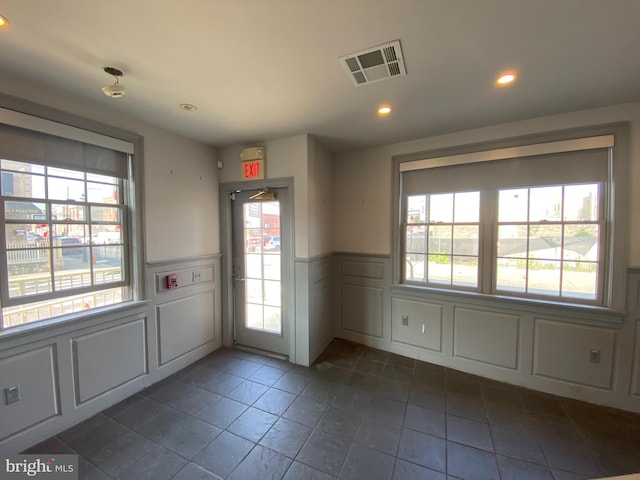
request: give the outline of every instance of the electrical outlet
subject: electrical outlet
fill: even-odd
[[[196,283],[201,281],[201,271],[193,271],[192,274],[192,280],[195,284]]]
[[[16,402],[20,400],[20,386],[18,385],[13,385],[15,386],[8,387],[4,389],[5,393],[6,404],[8,405]]]
[[[408,315],[403,315],[402,318],[402,325],[404,326],[408,326],[409,322],[409,318]]]
[[[601,351],[599,350],[591,349],[589,355],[589,361],[592,363],[600,363],[601,355]]]

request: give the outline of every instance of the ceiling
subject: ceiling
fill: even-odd
[[[341,152],[545,115],[640,100],[640,0],[626,0],[124,0],[94,1],[80,0],[33,1],[2,0],[0,11],[11,23],[0,31],[0,71],[37,81],[77,97],[79,101],[126,115],[216,146],[246,144],[304,133],[316,135],[332,151]],[[340,56],[398,39],[401,43],[408,75],[355,88],[338,60]],[[114,80],[102,70],[106,65],[123,69],[127,94],[118,100],[106,97],[100,90]],[[519,74],[518,82],[506,88],[494,85],[496,76],[507,69]],[[394,112],[383,119],[375,114],[378,105],[391,104]],[[177,106],[185,101],[199,107],[196,113],[182,112]]]

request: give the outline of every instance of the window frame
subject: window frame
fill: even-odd
[[[89,288],[89,291],[99,291],[114,288],[128,288],[127,299],[117,303],[31,322],[15,326],[4,326],[4,320],[0,317],[0,337],[17,334],[67,322],[73,320],[89,319],[97,314],[129,309],[139,302],[144,301],[146,296],[144,272],[145,258],[143,227],[144,198],[143,194],[144,164],[143,137],[126,131],[44,106],[34,104],[18,98],[0,94],[0,123],[12,126],[65,138],[120,151],[126,147],[128,156],[126,170],[127,176],[119,181],[121,198],[117,206],[122,209],[123,274],[123,281],[116,283],[109,283]],[[85,293],[83,288],[63,291],[69,295],[53,295],[53,299],[57,298],[72,297]],[[6,241],[3,247],[2,275],[7,276]],[[16,303],[32,303],[46,300],[45,298],[34,300],[29,297],[20,297],[28,301]],[[1,307],[8,307],[16,302],[6,302],[4,297]],[[47,198],[46,203],[67,203]],[[52,164],[51,167],[74,169]],[[29,202],[38,202],[38,199],[28,198]],[[88,206],[96,202],[85,202]]]
[[[481,262],[482,258],[483,230],[484,230],[482,210],[483,191],[477,191],[479,195],[479,203],[478,222],[456,222],[455,217],[455,194],[471,193],[467,191],[462,192],[449,192],[453,195],[452,202],[452,215],[451,222],[432,222],[430,218],[431,198],[434,195],[439,195],[442,193],[432,194],[428,193],[424,194],[425,198],[425,214],[428,221],[410,224],[407,222],[402,224],[403,236],[402,254],[419,254],[425,256],[426,263],[425,267],[425,281],[409,280],[405,279],[406,259],[403,257],[401,268],[401,278],[404,284],[420,286],[429,286],[435,288],[445,288],[450,287],[458,290],[479,292],[482,284],[481,274],[482,270]],[[429,282],[429,256],[441,254],[437,253],[431,253],[429,248],[430,230],[432,226],[445,226],[451,228],[451,254],[443,254],[450,258],[451,271],[453,270],[454,262],[454,257],[459,256],[476,258],[478,265],[477,286],[472,286],[459,284],[455,286],[452,271],[449,285],[443,282],[433,281]],[[453,233],[456,226],[460,227],[469,226],[477,226],[478,232],[477,255],[454,255],[454,248],[455,237]],[[425,238],[426,252],[406,252],[406,237],[404,232],[411,226],[425,227]],[[409,197],[407,195],[402,199],[403,217],[405,220],[409,214],[409,209],[408,202],[404,201]]]
[[[627,236],[623,226],[628,224],[629,209],[626,202],[628,187],[629,153],[629,123],[619,123],[531,135],[399,155],[393,157],[393,183],[392,188],[394,205],[392,222],[392,290],[399,292],[404,291],[419,295],[441,294],[499,300],[523,304],[533,304],[584,310],[610,312],[616,315],[624,311],[626,295]],[[494,201],[486,201],[486,195],[493,195],[493,191],[482,190],[481,225],[479,291],[469,291],[451,286],[443,288],[432,285],[403,282],[405,201],[407,194],[403,193],[403,172],[412,169],[404,163],[410,162],[415,165],[445,165],[454,157],[461,156],[467,163],[497,160],[495,156],[509,151],[518,152],[521,147],[540,146],[544,149],[547,144],[570,145],[575,139],[580,141],[603,135],[612,135],[616,142],[609,150],[607,170],[608,178],[602,196],[603,220],[608,230],[602,238],[601,248],[605,253],[601,260],[603,285],[601,302],[584,303],[580,299],[511,295],[495,291],[496,263],[497,214]],[[517,158],[513,156],[501,158]]]
[[[89,183],[100,183],[104,185],[117,185],[119,202],[112,204],[93,202],[86,200],[82,201],[57,199],[49,196],[48,178],[72,180],[80,180],[61,176],[57,173],[48,173],[50,166],[42,165],[44,172],[31,175],[43,177],[45,184],[44,197],[29,197],[0,194],[3,210],[0,214],[6,230],[0,234],[5,254],[0,257],[0,267],[3,277],[9,269],[6,251],[28,251],[47,250],[49,261],[57,256],[56,251],[60,249],[60,255],[67,248],[87,248],[90,255],[97,250],[104,248],[104,244],[90,242],[77,247],[65,247],[47,239],[44,245],[14,249],[7,247],[6,227],[10,225],[22,225],[39,223],[47,224],[50,236],[60,226],[85,225],[90,238],[93,226],[110,225],[118,225],[121,230],[121,241],[115,245],[122,245],[121,277],[119,281],[100,284],[95,282],[93,262],[89,262],[89,273],[92,285],[67,289],[55,290],[56,276],[65,270],[59,270],[49,263],[49,274],[51,290],[46,293],[16,296],[11,295],[9,282],[2,282],[0,293],[2,307],[11,307],[60,299],[116,288],[128,288],[130,280],[128,259],[127,208],[126,200],[122,194],[125,180],[113,177],[117,183],[109,184],[95,181],[87,178],[88,171],[73,170],[82,174],[85,192]],[[39,222],[24,218],[14,219],[6,218],[4,208],[5,202],[44,204],[46,209],[46,218]],[[54,219],[52,205],[84,206],[86,218],[82,221]],[[93,220],[90,211],[92,207],[118,209],[120,218],[118,223]],[[38,165],[30,162],[18,162],[23,164]],[[12,328],[3,325],[2,328]],[[10,281],[11,274],[7,276]]]

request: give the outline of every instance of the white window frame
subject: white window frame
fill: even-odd
[[[414,294],[474,295],[478,298],[514,301],[518,303],[535,303],[542,306],[546,305],[611,312],[616,315],[624,311],[626,294],[627,240],[624,225],[628,224],[628,209],[625,203],[628,184],[629,127],[627,123],[620,123],[571,131],[547,133],[525,138],[510,139],[396,156],[394,162],[393,196],[395,204],[393,211],[393,250],[392,261],[393,291],[410,291]],[[596,148],[609,148],[608,178],[603,196],[604,223],[608,229],[603,237],[602,298],[597,302],[583,302],[578,299],[564,299],[523,295],[509,296],[495,290],[495,266],[496,260],[495,243],[497,222],[486,217],[494,207],[483,210],[484,217],[480,243],[482,263],[480,274],[480,288],[474,292],[468,292],[454,287],[440,288],[435,286],[403,281],[404,255],[403,240],[405,215],[404,206],[407,195],[403,191],[403,173],[417,170],[531,156],[576,151]]]
[[[127,289],[126,300],[96,310],[104,313],[123,308],[127,308],[134,302],[143,300],[145,296],[144,273],[145,256],[143,242],[143,141],[141,136],[49,108],[33,104],[20,99],[0,94],[0,123],[11,126],[73,140],[125,153],[128,157],[127,178],[120,181],[121,201],[119,205],[123,212],[123,224],[122,241],[126,244],[125,253],[123,278],[121,282],[91,287],[89,291],[120,287]],[[0,336],[11,335],[68,321],[88,318],[97,311],[93,309],[5,328],[0,317]],[[64,291],[61,295],[53,294],[52,298],[72,297],[84,293],[85,289],[75,290]],[[8,299],[3,287],[2,306],[14,305],[20,302],[15,299]],[[2,275],[7,278],[6,246],[3,247]],[[28,199],[37,203],[66,203],[62,201],[51,200]],[[21,297],[25,304],[45,300],[41,298],[35,300],[28,297]]]

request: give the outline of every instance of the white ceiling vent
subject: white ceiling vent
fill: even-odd
[[[358,52],[346,55],[339,58],[340,62],[348,73],[354,85],[359,86],[392,78],[396,76],[402,76],[406,75],[406,71],[399,39],[398,40],[374,47]]]

